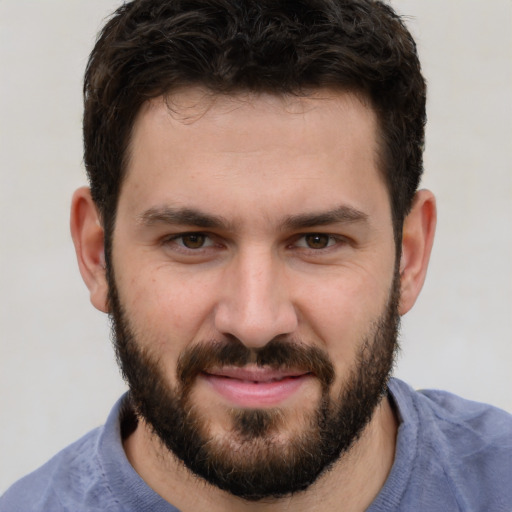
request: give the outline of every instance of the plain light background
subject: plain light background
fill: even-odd
[[[37,467],[59,450],[105,420],[112,404],[124,389],[110,345],[107,319],[92,308],[77,268],[68,228],[68,214],[72,190],[85,183],[81,151],[81,81],[86,59],[103,20],[119,2],[111,0],[0,0],[0,494],[16,479]],[[402,353],[395,373],[417,387],[441,388],[512,411],[512,4],[508,0],[397,0],[392,3],[401,13],[409,15],[408,24],[416,36],[429,88],[425,186],[437,193],[439,212],[438,233],[426,286],[414,310],[404,318],[401,340]]]

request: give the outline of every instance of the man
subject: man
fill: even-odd
[[[95,307],[111,315],[118,361],[131,390],[114,408],[105,426],[92,432],[14,486],[0,500],[0,510],[182,510],[371,510],[511,510],[512,422],[507,413],[439,392],[418,393],[391,377],[400,319],[414,304],[424,280],[435,229],[435,202],[431,192],[417,190],[422,170],[425,111],[425,87],[412,38],[391,8],[377,1],[141,0],[124,4],[104,27],[85,72],[84,159],[92,188],[78,190],[73,198],[71,227],[80,269]]]

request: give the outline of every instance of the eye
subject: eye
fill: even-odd
[[[190,249],[198,249],[204,246],[207,238],[204,234],[198,233],[192,233],[190,234],[184,235],[181,237],[181,241],[184,246]]]
[[[174,242],[179,246],[187,249],[194,250],[205,248],[213,245],[213,242],[209,236],[203,233],[195,232],[190,233],[186,233],[174,236],[167,241]]]
[[[310,233],[302,236],[297,242],[296,246],[310,249],[319,250],[335,245],[337,241],[334,237],[328,234],[322,233]]]

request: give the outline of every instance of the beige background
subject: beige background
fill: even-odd
[[[68,210],[72,191],[85,182],[81,153],[81,77],[96,31],[118,0],[0,0],[0,492],[16,479],[41,464],[55,452],[105,420],[111,406],[123,389],[109,342],[107,319],[89,305],[87,293],[79,275],[68,231]],[[425,185],[436,192],[439,203],[439,228],[430,271],[424,292],[413,312],[404,319],[401,356],[396,373],[417,387],[445,388],[475,400],[486,401],[512,411],[512,28],[512,2],[508,0],[395,0],[397,9],[412,16],[409,24],[416,35],[429,86],[429,98]]]

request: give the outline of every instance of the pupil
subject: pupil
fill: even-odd
[[[321,249],[327,247],[329,241],[329,237],[328,235],[320,234],[315,234],[311,235],[307,235],[306,238],[307,245],[311,248],[317,249]]]
[[[183,237],[183,243],[187,248],[196,249],[202,247],[204,243],[205,236],[201,234],[190,234]]]

